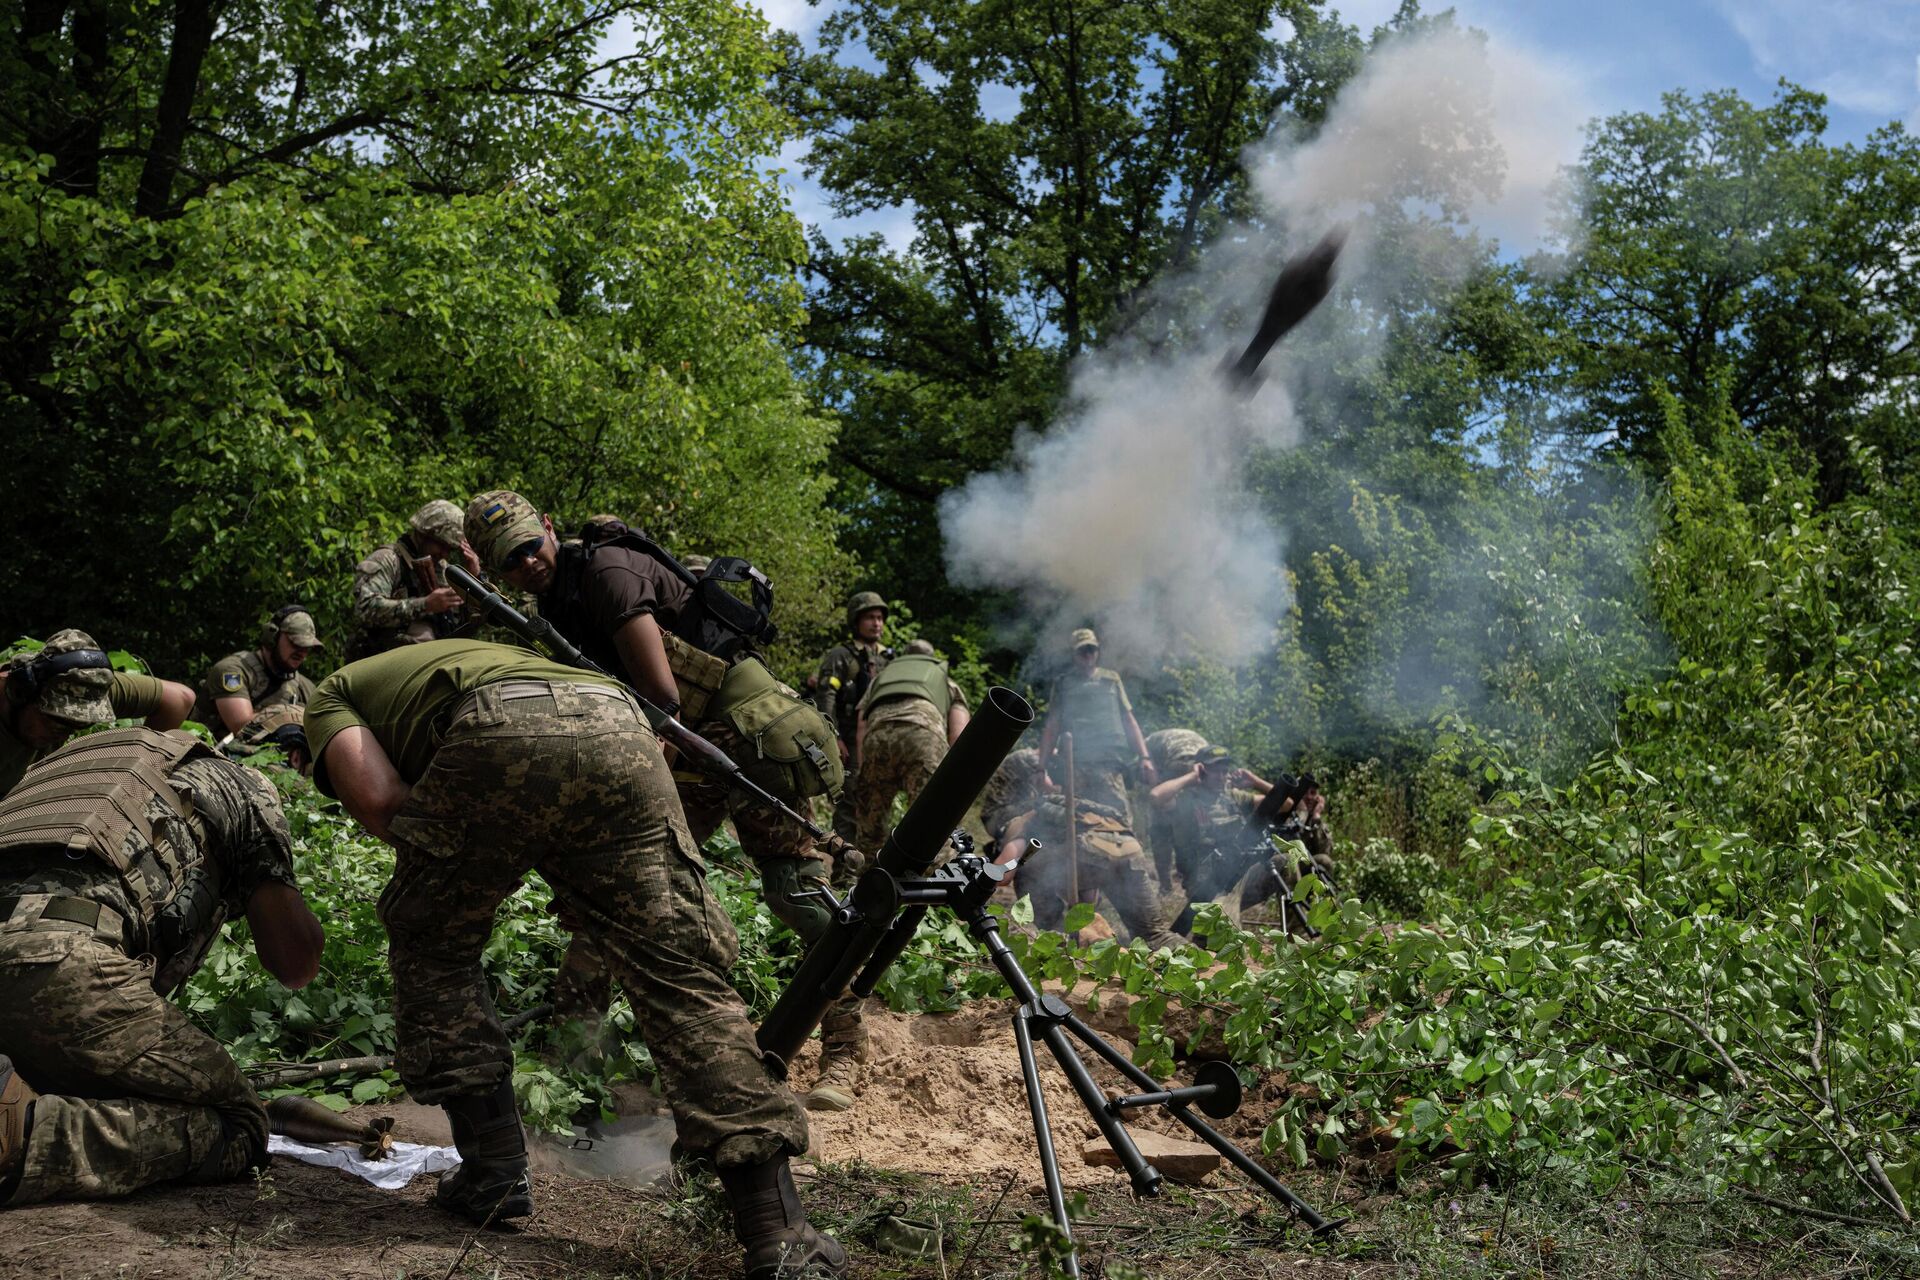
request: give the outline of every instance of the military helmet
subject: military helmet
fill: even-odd
[[[884,617],[888,615],[889,609],[886,601],[879,593],[871,591],[862,591],[854,594],[848,600],[846,612],[846,624],[849,631],[854,629],[861,614],[874,609],[879,609]]]
[[[1181,728],[1168,728],[1146,735],[1145,742],[1149,759],[1160,774],[1168,776],[1190,769],[1200,751],[1208,745],[1204,736],[1194,730]]]
[[[914,639],[906,644],[901,651],[904,655],[921,656],[936,656],[936,651],[931,642],[924,639]]]
[[[459,508],[450,500],[438,499],[426,504],[417,510],[410,519],[410,530],[416,534],[436,540],[455,550],[459,548],[464,538],[462,514]]]
[[[19,705],[32,705],[43,714],[78,726],[111,722],[115,718],[110,697],[113,675],[110,659],[86,632],[69,628],[53,634],[37,653],[20,656],[9,663],[8,698]]]

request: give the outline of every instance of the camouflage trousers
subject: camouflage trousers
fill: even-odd
[[[263,1106],[227,1051],[152,988],[153,970],[84,926],[42,921],[0,931],[0,1044],[24,1080],[42,1095],[34,1103],[21,1181],[9,1203],[114,1197],[166,1181],[223,1182],[266,1164],[267,1121]]]
[[[801,895],[829,882],[842,893],[850,887],[851,877],[838,877],[832,862],[815,848],[812,836],[791,819],[733,787],[702,776],[675,774],[675,783],[695,848],[700,850],[731,816],[744,853],[754,860],[760,872],[764,899],[771,913],[811,946],[831,922],[830,910],[816,898]],[[593,1018],[604,1012],[611,999],[612,972],[600,949],[562,911],[562,920],[573,933],[551,993],[556,1016]],[[822,1022],[822,1041],[866,1058],[868,1047],[862,1000],[848,995],[834,1005]],[[696,730],[737,761],[753,749],[725,720],[704,721]],[[789,799],[794,808],[805,812],[806,799]]]
[[[864,740],[860,765],[848,784],[835,813],[835,831],[872,859],[887,835],[895,796],[904,793],[911,804],[947,754],[947,742],[944,733],[925,723],[905,718],[871,724]]]
[[[1171,917],[1163,905],[1151,861],[1135,837],[1123,832],[1081,830],[1079,834],[1078,887],[1081,901],[1099,900],[1112,908],[1131,937],[1144,938],[1152,948],[1181,945],[1186,940],[1171,930]],[[1031,861],[1021,863],[1018,873],[1018,891],[1031,897],[1036,927],[1051,930],[1060,929],[1073,888],[1065,838],[1056,834]]]
[[[682,1147],[722,1165],[750,1164],[806,1150],[806,1125],[798,1102],[769,1069],[756,1045],[743,1002],[726,977],[739,952],[731,922],[711,894],[656,739],[632,702],[570,685],[515,681],[486,686],[461,703],[432,762],[391,824],[397,850],[395,874],[378,907],[389,936],[401,1079],[424,1104],[487,1091],[510,1074],[514,1059],[480,963],[498,905],[535,870],[628,993],[675,1118]]]

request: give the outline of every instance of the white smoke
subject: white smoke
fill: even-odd
[[[1137,668],[1196,655],[1237,664],[1270,649],[1288,601],[1283,563],[1284,533],[1262,513],[1241,480],[1251,448],[1290,445],[1299,434],[1285,389],[1287,340],[1268,358],[1269,383],[1251,400],[1230,389],[1218,369],[1229,340],[1215,336],[1203,342],[1095,351],[1072,370],[1070,408],[1046,433],[1018,440],[1012,463],[945,494],[940,507],[951,576],[964,585],[1015,589],[1039,626],[1042,651],[1064,653],[1067,630],[1090,622],[1100,630],[1109,661]],[[1163,291],[1226,288],[1229,312],[1254,316],[1285,254],[1273,247],[1277,234],[1304,248],[1338,221],[1363,220],[1340,265],[1339,288],[1371,293],[1364,218],[1370,208],[1418,206],[1446,219],[1538,244],[1547,234],[1548,193],[1562,165],[1576,157],[1583,113],[1542,63],[1471,34],[1444,28],[1383,43],[1341,95],[1321,132],[1306,143],[1279,130],[1246,159],[1263,209],[1262,228],[1222,239],[1186,282],[1163,282]],[[1237,324],[1232,343],[1244,344],[1252,330]]]

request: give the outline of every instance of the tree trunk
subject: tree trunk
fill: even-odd
[[[174,182],[202,67],[216,23],[212,0],[176,0],[173,38],[151,138],[136,197],[135,213],[147,218],[158,218],[166,213],[171,203]]]

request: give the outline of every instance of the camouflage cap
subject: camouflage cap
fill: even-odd
[[[410,520],[410,528],[415,533],[441,542],[457,551],[464,537],[462,514],[459,508],[450,500],[438,499],[425,504],[413,514]]]
[[[299,647],[311,649],[324,649],[325,645],[318,636],[315,622],[311,614],[304,609],[297,608],[276,615],[273,626],[277,634],[283,635]]]
[[[61,672],[44,680],[32,697],[32,705],[44,715],[78,725],[106,724],[115,718],[110,696],[113,674],[109,667],[84,667]],[[99,647],[90,635],[77,629],[67,629],[54,634],[38,653],[15,661],[11,666],[15,671],[30,666],[36,661]]]
[[[546,536],[541,514],[524,497],[510,490],[494,490],[480,493],[468,503],[463,517],[466,539],[489,571],[500,571],[509,552],[526,543]]]
[[[694,554],[679,558],[680,562],[688,571],[697,575],[704,574],[711,564],[711,558],[704,555]]]
[[[905,655],[934,656],[935,652],[934,646],[929,641],[922,639],[914,639],[906,644],[902,651]]]
[[[1089,628],[1078,628],[1073,631],[1071,648],[1076,651],[1087,647],[1099,648],[1099,641],[1093,629]]]
[[[284,703],[277,704],[262,711],[254,717],[235,734],[235,745],[247,748],[257,748],[267,744],[279,730],[288,725],[304,726],[304,706]]]
[[[1196,762],[1207,767],[1217,767],[1231,763],[1235,758],[1235,754],[1231,748],[1220,744],[1209,744],[1196,753]]]

